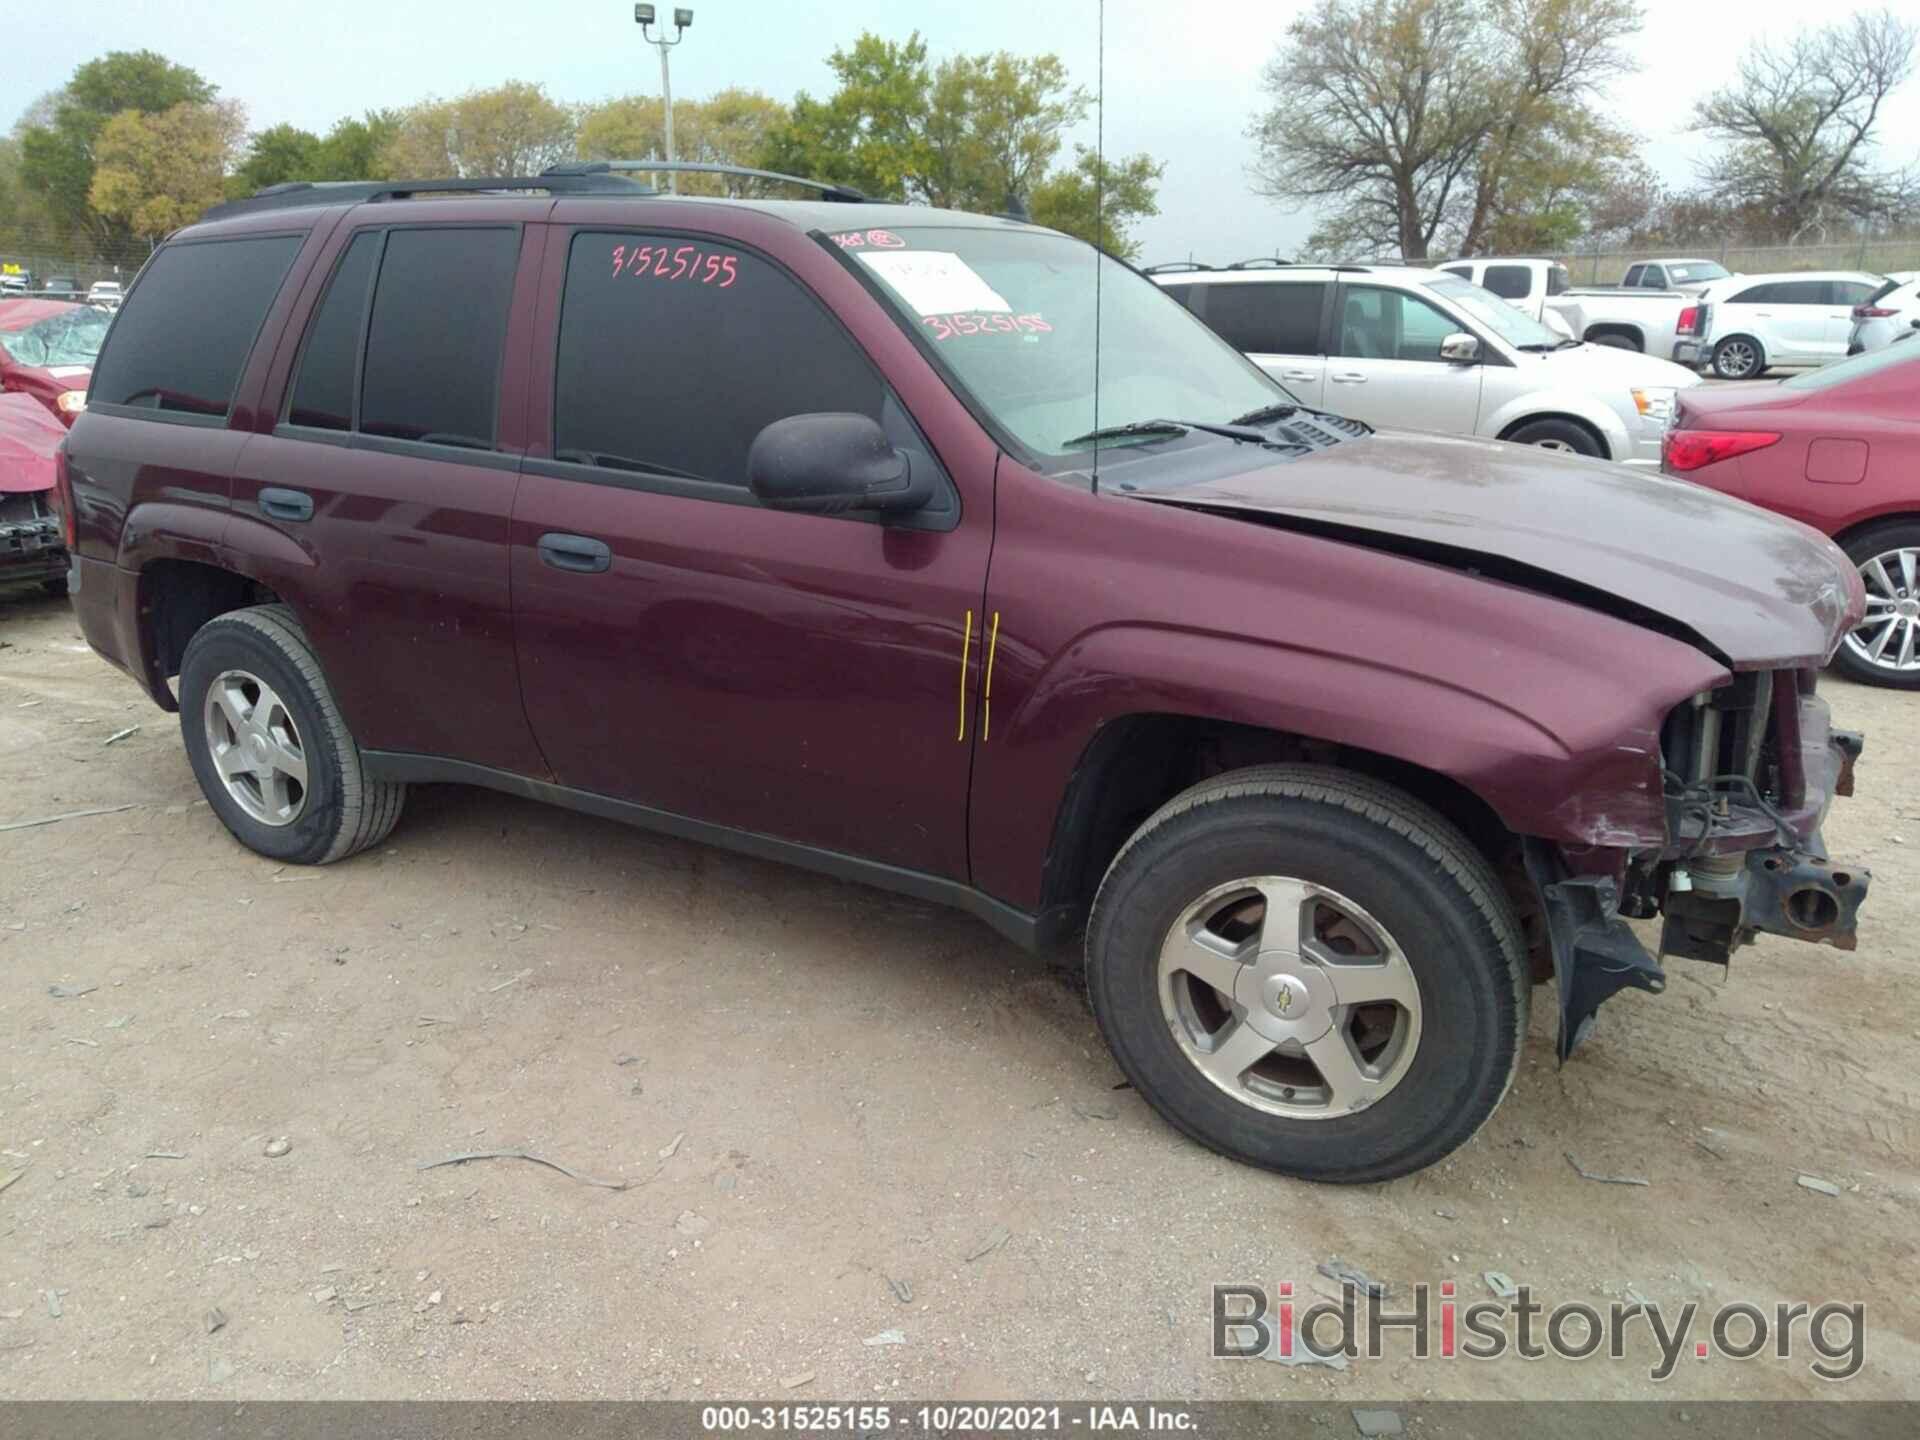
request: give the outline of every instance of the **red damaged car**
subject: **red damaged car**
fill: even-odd
[[[1663,451],[1664,470],[1802,521],[1834,539],[1858,568],[1865,592],[1865,616],[1845,638],[1834,659],[1841,673],[1870,684],[1920,688],[1920,344],[1895,345],[1779,381],[1696,388],[1680,393]]]
[[[0,586],[33,581],[55,595],[66,592],[69,558],[52,505],[57,448],[65,436],[65,428],[36,401],[25,395],[0,394]]]
[[[85,406],[92,368],[113,317],[102,307],[42,299],[0,299],[0,392],[29,394],[68,425]]]
[[[1127,1078],[1181,1131],[1240,1159],[1317,1180],[1381,1180],[1434,1162],[1475,1133],[1515,1077],[1534,982],[1557,978],[1563,1058],[1613,992],[1665,983],[1627,918],[1664,915],[1663,952],[1718,962],[1760,932],[1851,947],[1868,872],[1827,857],[1819,832],[1835,794],[1849,794],[1861,737],[1832,729],[1815,677],[1862,612],[1855,567],[1816,533],[1701,489],[1527,446],[1380,429],[1303,405],[1147,279],[1068,236],[1002,218],[877,203],[830,185],[812,202],[657,196],[596,165],[530,179],[291,185],[223,206],[158,249],[127,296],[65,449],[60,485],[86,639],[180,720],[184,748],[213,812],[244,845],[288,863],[338,862],[389,834],[413,782],[474,783],[956,905],[1030,947],[1083,936],[1093,1012]]]

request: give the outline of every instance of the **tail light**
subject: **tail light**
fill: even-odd
[[[55,468],[52,498],[53,507],[60,520],[64,545],[70,553],[75,552],[77,543],[77,520],[66,446],[64,442],[55,449]]]
[[[1896,310],[1864,304],[1853,307],[1852,312],[1853,319],[1858,320],[1889,318],[1899,314]]]
[[[1669,430],[1663,440],[1662,469],[1675,473],[1687,473],[1724,460],[1772,446],[1782,438],[1778,432],[1731,432],[1704,430]]]
[[[1675,335],[1689,335],[1697,333],[1695,328],[1700,318],[1701,306],[1693,305],[1682,308],[1677,319]]]

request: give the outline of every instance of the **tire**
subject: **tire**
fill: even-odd
[[[188,643],[180,674],[180,712],[183,738],[194,772],[211,807],[240,842],[260,854],[289,863],[328,864],[384,840],[399,818],[407,787],[370,779],[298,621],[285,606],[271,605],[228,612],[205,624]],[[222,764],[244,765],[256,757],[281,777],[276,783],[263,780],[264,771],[240,774],[230,785]],[[297,761],[301,778],[291,779]]]
[[[1713,374],[1722,380],[1740,380],[1758,378],[1767,367],[1764,349],[1758,340],[1746,335],[1734,335],[1719,341],[1713,349],[1709,363]]]
[[[1590,337],[1590,344],[1636,352],[1643,348],[1630,337],[1616,333],[1606,333]]]
[[[43,591],[49,596],[56,599],[68,597],[69,591],[69,579],[61,575],[46,579],[41,582]]]
[[[1525,423],[1504,437],[1515,443],[1531,445],[1564,453],[1572,453],[1592,458],[1608,458],[1601,441],[1583,426],[1570,420],[1547,418]]]
[[[1223,1155],[1297,1178],[1338,1183],[1378,1182],[1420,1170],[1464,1144],[1494,1111],[1511,1084],[1527,1025],[1530,994],[1519,921],[1490,864],[1450,821],[1391,786],[1324,766],[1280,765],[1228,773],[1184,792],[1151,816],[1117,854],[1098,891],[1087,935],[1087,975],[1093,1011],[1118,1064],[1137,1090],[1177,1129]],[[1306,929],[1283,928],[1276,948],[1264,918],[1225,965],[1237,1005],[1184,971],[1168,969],[1203,951],[1202,969],[1215,973],[1214,949],[1246,922],[1245,879],[1258,876],[1276,897],[1300,889],[1316,935],[1332,915],[1333,939],[1294,942],[1296,949],[1336,960],[1342,925],[1352,934],[1372,925],[1385,964],[1271,960]],[[1312,1042],[1318,1054],[1337,1035],[1344,1055],[1366,1057],[1365,1043],[1347,1044],[1381,1008],[1393,1011],[1392,1036],[1372,1057],[1381,1091],[1342,1105],[1328,1069],[1278,1049],[1264,1055],[1265,1035],[1250,1036],[1258,1058],[1243,1072],[1234,1063],[1257,1015],[1237,1000],[1262,1004],[1260,1026],[1285,1028],[1290,1000],[1260,1001],[1290,986],[1301,991],[1299,1033],[1310,1036],[1324,1014],[1330,1029]],[[1358,974],[1403,987],[1411,975],[1409,1019],[1395,1006],[1322,1010],[1319,990]],[[1207,1074],[1198,1031],[1211,1023],[1225,1081]],[[1223,899],[1235,921],[1205,927],[1196,946],[1192,919]]]
[[[1920,689],[1920,561],[1920,520],[1906,519],[1875,525],[1847,539],[1842,547],[1860,572],[1868,594],[1868,617],[1861,627],[1845,637],[1835,654],[1834,667],[1845,677],[1867,684],[1898,689]],[[1872,654],[1876,645],[1881,649],[1878,659]]]

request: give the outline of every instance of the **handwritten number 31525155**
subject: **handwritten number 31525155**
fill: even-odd
[[[623,275],[695,282],[723,289],[731,287],[737,278],[736,257],[703,252],[692,244],[677,246],[616,244],[611,253],[612,275],[616,277]]]

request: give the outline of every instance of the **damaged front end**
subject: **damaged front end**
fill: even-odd
[[[1664,845],[1573,854],[1539,839],[1523,841],[1526,872],[1540,898],[1545,936],[1561,1000],[1559,1055],[1563,1061],[1587,1037],[1599,1004],[1628,985],[1658,994],[1665,986],[1665,973],[1626,920],[1663,917],[1659,954],[1727,964],[1733,952],[1763,932],[1850,950],[1856,945],[1855,922],[1872,876],[1866,868],[1829,859],[1820,832],[1833,798],[1852,794],[1853,767],[1864,745],[1860,734],[1830,729],[1828,704],[1815,693],[1816,671],[1796,669],[1738,672],[1727,685],[1694,696],[1669,714],[1660,733],[1660,766],[1666,816]]]

